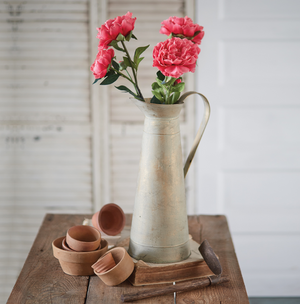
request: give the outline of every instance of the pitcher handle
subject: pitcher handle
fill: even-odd
[[[199,128],[195,138],[190,152],[185,163],[184,168],[184,179],[186,176],[197,149],[200,141],[204,132],[209,119],[210,113],[210,105],[206,97],[200,93],[194,91],[190,91],[185,93],[180,97],[180,98],[177,103],[182,102],[189,96],[193,94],[196,94],[203,98],[204,106],[204,114]]]

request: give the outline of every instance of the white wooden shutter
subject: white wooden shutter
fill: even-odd
[[[29,0],[28,1],[0,2],[0,90],[0,199],[1,203],[0,224],[1,235],[0,240],[0,301],[4,302],[14,283],[27,255],[39,227],[46,212],[92,213],[92,182],[91,115],[89,96],[90,80],[88,0],[75,1]]]
[[[105,189],[109,189],[105,202],[112,202],[121,206],[125,212],[132,212],[134,203],[142,136],[144,116],[136,106],[129,99],[130,95],[120,92],[112,86],[108,88],[106,101],[107,103],[107,113],[109,117],[106,130],[109,130],[110,134],[109,142],[106,143],[108,162],[107,170],[103,174],[107,177]],[[145,58],[141,63],[139,67],[138,76],[139,85],[144,97],[152,97],[151,84],[155,80],[157,69],[152,67],[152,52],[153,48],[158,42],[166,40],[168,37],[159,33],[162,21],[172,16],[183,16],[188,15],[193,18],[193,1],[176,0],[172,1],[147,1],[131,0],[125,1],[109,0],[106,4],[106,14],[102,23],[107,19],[111,19],[126,14],[128,10],[133,13],[133,17],[137,18],[135,25],[134,34],[139,40],[132,40],[127,44],[130,54],[134,54],[134,49],[140,46],[150,45],[143,55]],[[186,105],[181,117],[181,122],[182,144],[185,156],[193,140],[194,128],[193,100],[189,100]],[[193,170],[191,169],[187,186],[187,193],[190,199],[188,205],[190,213],[193,213],[194,202],[193,201],[193,187],[192,183]],[[188,75],[186,89],[192,89],[193,85],[193,77]],[[122,80],[117,82],[125,84],[130,88],[130,83],[127,83]],[[119,61],[123,57],[117,57]]]

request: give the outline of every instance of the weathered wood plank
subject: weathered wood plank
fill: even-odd
[[[197,218],[201,227],[200,238],[200,242],[207,239],[219,258],[223,269],[223,275],[229,276],[230,282],[217,286],[209,287],[205,290],[198,290],[186,293],[179,293],[177,296],[177,304],[200,303],[211,303],[234,304],[245,304],[249,302],[245,287],[235,252],[231,237],[226,218],[225,216],[199,216]],[[197,220],[193,218],[194,221]]]
[[[24,303],[84,303],[88,304],[97,303],[120,303],[120,298],[123,293],[129,293],[133,291],[142,291],[153,287],[152,285],[135,287],[126,281],[118,286],[108,287],[97,276],[85,277],[66,276],[62,271],[57,260],[53,258],[51,244],[54,239],[65,234],[68,228],[74,225],[81,224],[84,218],[91,218],[91,215],[48,214],[45,218],[19,277],[9,299],[7,304]],[[177,304],[202,303],[243,304],[249,303],[247,295],[229,231],[226,216],[189,216],[189,231],[195,241],[200,242],[207,239],[219,257],[223,268],[223,274],[229,276],[230,282],[217,286],[194,291],[177,293]],[[133,303],[143,303],[147,304],[162,303],[173,303],[173,294],[138,301]],[[126,214],[126,225],[131,225],[132,215]],[[154,285],[160,287],[170,285]]]
[[[74,225],[81,224],[83,220],[86,216],[82,215],[61,215],[47,214],[43,222],[19,277],[8,300],[7,304],[53,303],[60,303],[81,304],[85,303],[85,299],[89,281],[89,276],[72,276],[64,274],[61,269],[58,260],[53,257],[51,244],[53,240],[65,234],[68,228]]]

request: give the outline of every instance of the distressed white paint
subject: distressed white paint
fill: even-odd
[[[156,43],[168,37],[159,34],[160,22],[172,15],[193,17],[194,9],[194,1],[175,0],[155,1],[142,1],[137,0],[123,1],[93,0],[89,1],[57,0],[0,2],[0,9],[0,157],[1,204],[0,225],[0,280],[1,284],[0,297],[4,302],[18,274],[43,218],[45,212],[91,212],[97,210],[105,203],[114,202],[121,205],[125,212],[132,212],[143,124],[143,115],[129,102],[128,96],[114,90],[91,85],[93,78],[89,70],[97,51],[96,27],[100,26],[106,19],[125,14],[130,9],[138,19],[135,33],[139,39],[136,45],[151,45],[141,66],[139,77],[141,86],[148,96],[157,70],[152,67],[151,50]],[[192,99],[187,101],[185,108],[180,117],[183,151],[186,156],[192,144],[194,132],[194,107]],[[189,172],[186,187],[189,213],[194,213],[194,202],[193,165]],[[193,76],[188,75],[186,90],[194,90]],[[6,233],[9,228],[12,233],[9,240]],[[133,44],[129,49],[133,51]]]
[[[230,227],[249,296],[300,296],[299,284],[300,272],[297,253],[300,249],[300,226],[299,222],[300,206],[299,200],[300,166],[299,155],[300,151],[299,118],[300,113],[299,68],[299,50],[300,26],[299,15],[300,7],[298,1],[250,1],[224,0],[205,1],[199,0],[197,4],[197,22],[204,26],[206,33],[202,43],[202,50],[197,89],[207,96],[211,104],[211,118],[203,138],[197,161],[197,212],[202,213],[225,213],[228,217]]]
[[[49,212],[88,213],[92,212],[92,168],[93,164],[91,156],[92,134],[90,101],[89,62],[88,1],[82,1],[62,1],[1,2],[0,7],[0,108],[0,202],[1,206],[0,221],[0,303],[5,301],[19,273],[45,214]]]

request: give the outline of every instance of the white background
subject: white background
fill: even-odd
[[[202,43],[197,75],[197,90],[205,95],[210,101],[212,110],[211,119],[199,147],[197,158],[197,212],[211,214],[223,213],[227,215],[235,246],[249,296],[300,296],[300,269],[299,265],[300,233],[300,109],[300,1],[271,0],[255,1],[227,0],[211,1],[196,1],[196,10],[197,22],[205,27],[205,36]],[[196,117],[201,117],[202,113],[201,102]]]

